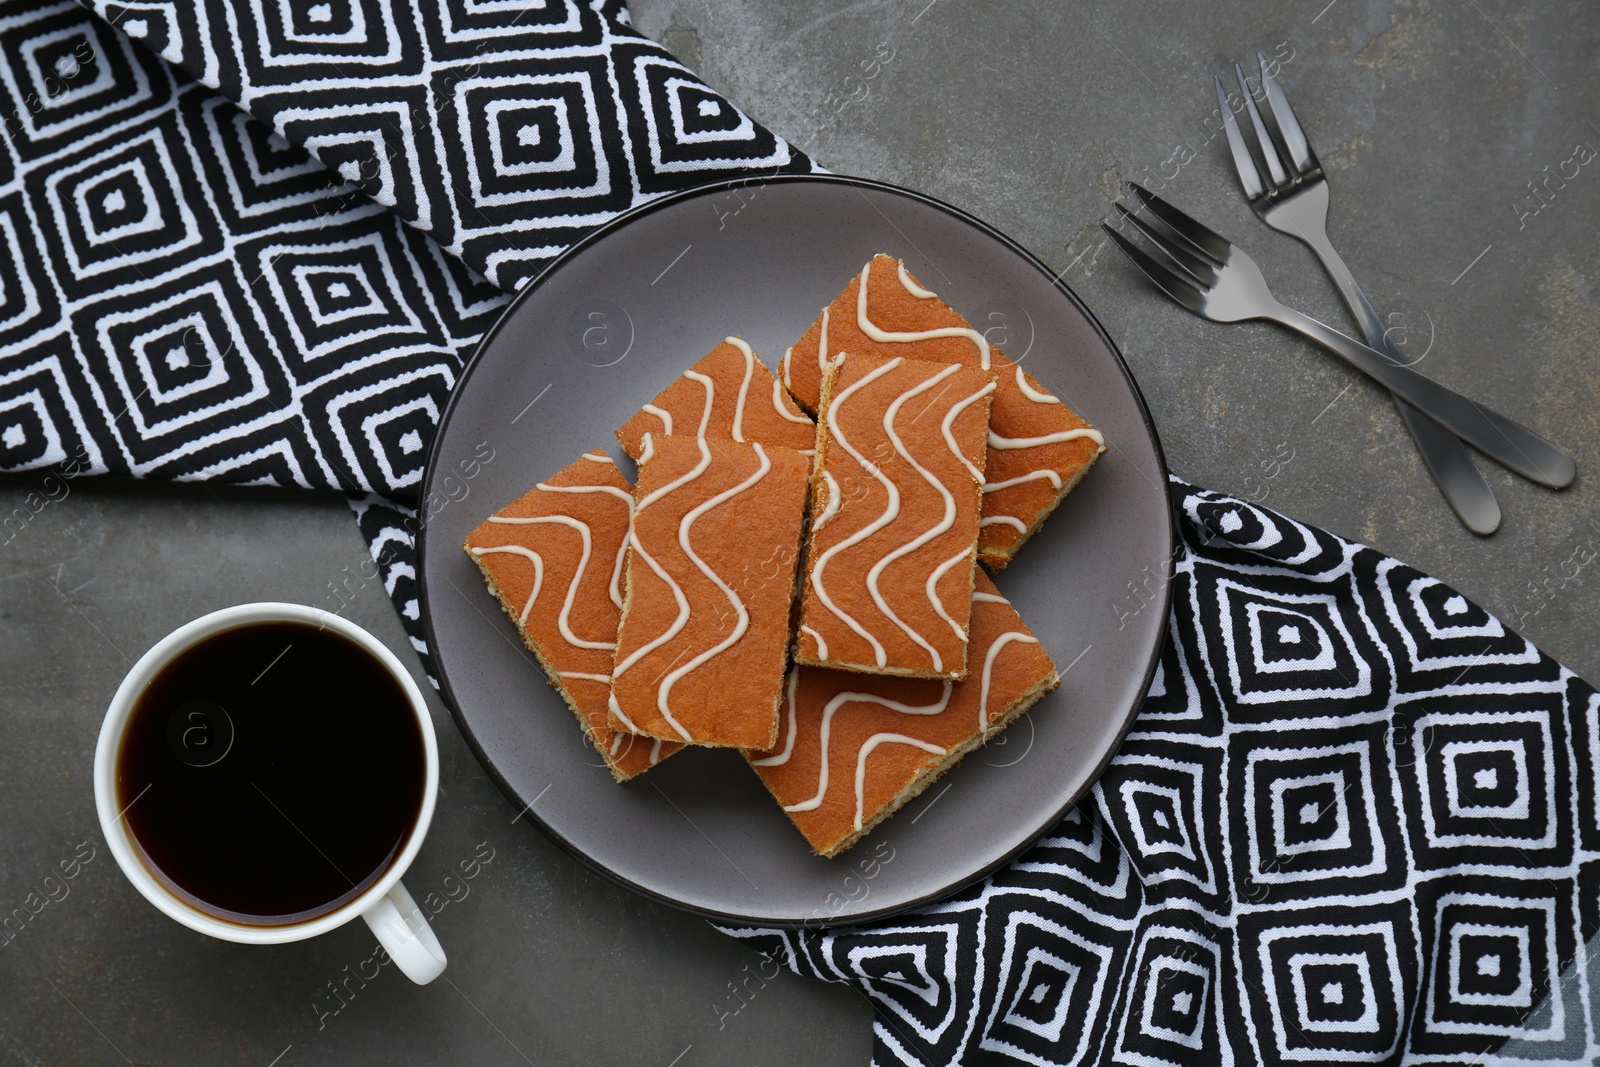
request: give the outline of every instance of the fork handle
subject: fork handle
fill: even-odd
[[[1473,462],[1465,443],[1403,399],[1394,395],[1395,406],[1412,437],[1420,455],[1441,492],[1462,523],[1474,533],[1485,537],[1495,532],[1501,522],[1501,510],[1490,486]],[[1312,228],[1299,235],[1318,257],[1356,321],[1368,345],[1404,363],[1378,313],[1322,229]]]
[[[1357,322],[1363,337],[1371,348],[1386,352],[1398,361],[1400,357],[1387,338],[1387,332],[1376,309],[1356,282],[1351,272],[1322,230],[1309,228],[1305,234],[1297,234],[1316,254]]]
[[[1576,463],[1570,455],[1530,429],[1483,406],[1371,348],[1298,311],[1280,304],[1267,317],[1299,332],[1329,349],[1486,455],[1531,481],[1556,489],[1569,486],[1576,476]]]
[[[1471,452],[1463,441],[1398,395],[1391,394],[1396,409],[1410,433],[1419,453],[1443,496],[1466,528],[1481,536],[1489,536],[1497,530],[1502,518],[1501,509],[1492,490],[1473,461]]]

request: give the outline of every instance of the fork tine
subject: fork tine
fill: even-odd
[[[1235,71],[1256,136],[1261,155],[1266,163],[1273,186],[1281,187],[1289,181],[1284,170],[1274,142],[1260,115],[1246,79],[1239,65],[1235,63]]]
[[[1202,288],[1208,290],[1216,284],[1216,273],[1209,261],[1189,251],[1182,242],[1168,237],[1147,225],[1120,202],[1115,205],[1125,221],[1146,237],[1164,257],[1179,268],[1180,272]]]
[[[1277,80],[1271,72],[1263,54],[1258,51],[1257,56],[1260,64],[1261,80],[1270,109],[1274,115],[1289,158],[1302,175],[1317,168],[1319,164],[1299,123],[1295,114]]]
[[[1160,219],[1195,248],[1219,266],[1225,263],[1231,255],[1232,245],[1227,240],[1136,183],[1129,182],[1130,186],[1156,217]]]
[[[1191,283],[1155,260],[1108,225],[1102,222],[1102,227],[1132,263],[1159,288],[1175,301],[1195,314],[1204,315],[1204,295]]]
[[[1220,110],[1231,155],[1239,178],[1247,199],[1253,200],[1265,194],[1264,183],[1246,145],[1222,83],[1220,76],[1214,76]]]

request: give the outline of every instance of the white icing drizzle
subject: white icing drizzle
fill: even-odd
[[[1037,638],[1021,632],[1011,631],[1001,635],[988,647],[982,676],[978,714],[978,726],[981,731],[988,726],[988,696],[990,691],[992,670],[997,655],[1004,646],[1013,642],[1039,644]]]
[[[980,590],[974,592],[972,598],[974,602],[978,602],[995,603],[1009,605],[1010,603],[1005,597],[998,595],[985,592]]]
[[[902,734],[881,732],[871,735],[858,751],[855,778],[855,798],[856,802],[853,829],[860,830],[863,824],[866,761],[871,752],[882,743],[894,743],[910,745],[935,755],[946,755],[948,750],[931,743]]]
[[[648,463],[653,456],[654,450],[652,435],[648,432],[643,435],[640,454],[637,462],[642,465]]]
[[[667,484],[647,494],[636,505],[635,514],[684,485],[698,478],[710,466],[711,454],[702,434],[697,440],[701,458],[694,468]]]
[[[814,591],[825,606],[851,629],[867,641],[873,650],[876,664],[881,667],[888,661],[882,644],[854,618],[841,610],[827,593],[823,580],[825,568],[834,555],[863,541],[893,521],[899,511],[899,494],[893,483],[848,442],[837,422],[837,413],[852,394],[901,364],[904,360],[898,357],[876,368],[848,387],[830,402],[826,416],[830,434],[855,460],[885,488],[888,498],[884,512],[876,519],[822,553],[813,566],[811,578]]]
[[[663,433],[669,435],[673,432],[673,419],[671,413],[653,404],[645,403],[640,410],[655,416],[663,423]]]
[[[585,680],[609,684],[612,677],[608,674],[567,671],[557,672],[559,677],[566,679],[570,678],[574,679]]]
[[[819,344],[818,349],[818,364],[819,370],[825,370],[828,361],[827,350],[827,339],[829,324],[829,311],[826,307],[821,311]]]
[[[1104,448],[1104,438],[1098,430],[1087,427],[1034,437],[1020,438],[1007,438],[996,435],[991,428],[988,437],[988,447],[995,449],[1010,450],[1029,448],[1079,439],[1088,439],[1094,441],[1100,447]]]
[[[642,644],[613,668],[613,679],[618,678],[647,654],[671,640],[682,630],[690,615],[690,607],[682,589],[641,545],[636,534],[637,516],[646,507],[685,484],[699,477],[709,465],[711,460],[710,450],[702,437],[698,442],[702,458],[693,469],[638,501],[635,511],[635,522],[630,529],[628,543],[651,570],[670,587],[679,611],[674,621],[662,634]],[[611,707],[626,722],[617,706],[614,694]],[[647,446],[651,444],[648,433],[644,439]]]
[[[706,437],[715,397],[715,386],[713,381],[709,376],[694,370],[684,372],[684,377],[699,382],[704,388],[706,392],[705,402],[696,436],[702,439]]]
[[[635,725],[622,710],[613,692],[608,698],[609,709],[624,725],[631,732],[638,730]]]
[[[739,349],[745,360],[745,371],[738,394],[731,428],[733,440],[741,443],[745,441],[742,431],[742,422],[749,388],[752,382],[755,361],[753,352],[749,345],[741,339],[734,337],[727,337],[724,341]],[[702,423],[702,433],[706,432]]]
[[[826,641],[819,632],[803,624],[800,628],[804,633],[810,634],[813,638],[817,645],[817,659],[821,661],[827,661],[828,657],[828,647]]]
[[[874,694],[850,691],[837,694],[824,706],[819,733],[820,765],[816,792],[812,798],[783,807],[786,812],[818,810],[827,794],[830,775],[830,739],[832,718],[845,705],[856,702],[874,704],[905,714],[936,715],[947,709],[953,690],[953,682],[943,682],[941,698],[935,704],[920,706],[908,705]],[[934,755],[946,755],[948,750],[921,739],[894,732],[880,732],[872,735],[862,745],[856,755],[854,828],[860,830],[864,819],[865,768],[868,756],[880,745],[891,743],[911,745]],[[800,671],[793,670],[787,686],[786,738],[783,749],[774,755],[751,761],[754,766],[777,766],[785,764],[792,758],[798,730],[796,693]],[[988,647],[981,683],[979,707],[979,729],[988,727],[987,706],[994,662],[1001,648],[1010,643],[1038,643],[1037,639],[1025,633],[1013,631],[1001,635]],[[973,595],[973,601],[1008,604],[1004,597],[978,590]]]
[[[615,465],[610,456],[602,452],[588,453],[583,454],[582,458],[590,461],[608,464],[614,466]]]
[[[880,558],[867,573],[867,586],[877,608],[915,643],[929,654],[934,672],[943,672],[942,657],[937,649],[919,633],[899,618],[882,596],[878,583],[885,569],[896,560],[917,550],[953,528],[956,511],[953,494],[909,452],[894,426],[895,419],[904,403],[960,371],[959,365],[950,365],[917,386],[900,394],[885,410],[883,424],[896,452],[910,464],[924,480],[938,492],[943,504],[943,515],[939,522],[903,545]],[[942,616],[944,610],[936,601],[934,605]]]
[[[621,589],[621,582],[628,545],[626,537],[619,544],[616,554],[613,570],[608,589],[609,596],[613,603],[620,611],[624,605]]]
[[[781,362],[782,378],[784,386],[788,388],[792,388],[792,375],[791,366],[793,350],[792,345],[785,350],[785,354]]]
[[[570,612],[591,554],[591,533],[589,525],[568,516],[558,515],[525,518],[490,516],[489,523],[528,525],[551,523],[563,525],[576,530],[580,536],[582,544],[582,553],[558,616],[559,629],[565,639],[575,647],[605,650],[616,650],[615,642],[592,641],[580,638],[570,628]],[[473,549],[475,553],[494,551],[494,549]],[[525,620],[527,612],[526,605],[523,614]]]
[[[842,494],[836,480],[831,472],[823,470],[823,477],[827,498],[822,511],[818,516],[811,528],[813,533],[821,530],[832,517],[838,512],[842,499]]]
[[[976,392],[955,404],[950,408],[942,422],[941,427],[944,438],[950,450],[970,472],[974,480],[981,483],[983,479],[982,472],[963,454],[953,436],[952,429],[954,420],[969,406],[995,390],[995,383],[989,382]]]
[[[1052,470],[1038,470],[1025,475],[995,483],[985,483],[983,487],[983,493],[993,492],[1034,480],[1048,480],[1056,490],[1061,488],[1062,481],[1058,473]]]
[[[519,622],[525,623],[542,587],[544,568],[542,557],[537,553],[523,546],[514,545],[483,548],[473,547],[471,551],[474,557],[495,553],[511,554],[523,557],[531,561],[534,567],[535,573],[532,590],[519,615]]]
[[[902,343],[946,337],[967,337],[978,347],[981,367],[986,370],[991,368],[991,350],[986,338],[976,330],[966,327],[945,327],[926,331],[906,332],[894,332],[882,330],[869,320],[867,309],[868,280],[871,264],[870,260],[863,268],[860,277],[857,306],[858,327],[866,336],[880,343]]]
[[[1043,404],[1062,404],[1061,400],[1050,393],[1037,390],[1029,385],[1023,370],[1020,365],[1016,365],[1014,369],[1016,383],[1019,389],[1029,400]]]
[[[609,756],[614,763],[620,756],[624,756],[632,750],[634,742],[646,739],[643,735],[630,734],[620,731],[615,731],[609,751]],[[654,738],[649,757],[648,766],[654,766],[659,762],[663,740],[658,738]]]
[[[536,488],[543,492],[588,493],[603,493],[614,496],[625,502],[631,516],[633,508],[633,498],[632,494],[616,486],[600,485],[584,485],[560,486],[547,483],[537,483]]]
[[[615,762],[634,750],[634,741],[646,741],[646,737],[641,734],[632,734],[622,733],[621,729],[616,729],[611,736],[611,761]],[[650,742],[650,766],[656,766],[656,763],[661,763],[661,745],[667,743],[661,741],[661,737],[647,737]],[[622,745],[627,744],[626,750]]]
[[[963,544],[958,553],[934,569],[927,580],[925,588],[928,599],[938,615],[949,624],[957,639],[964,644],[968,637],[967,633],[947,612],[937,593],[937,584],[952,567],[965,560],[970,560],[973,549],[969,544]]]
[[[752,766],[775,766],[787,763],[792,755],[797,733],[796,693],[799,681],[799,669],[792,669],[789,674],[786,689],[787,715],[787,728],[785,744],[782,751],[773,756],[752,760]]]
[[[659,712],[687,742],[693,739],[672,715],[670,709],[670,693],[676,682],[740,640],[748,628],[749,614],[738,595],[693,551],[690,540],[692,524],[701,516],[759,483],[771,469],[771,462],[761,444],[756,442],[752,445],[761,463],[758,470],[741,483],[710,498],[689,511],[679,523],[678,539],[682,551],[708,579],[712,581],[729,601],[738,616],[732,632],[715,646],[702,652],[668,674],[659,685],[657,704]],[[707,448],[702,440],[701,449]]]
[[[868,296],[871,261],[861,271],[857,302],[858,328],[868,337],[881,343],[909,342],[940,337],[966,336],[978,347],[981,367],[991,368],[991,350],[986,338],[979,332],[971,328],[952,327],[920,332],[893,332],[883,330],[871,322],[868,313]],[[1005,438],[990,430],[987,443],[989,448],[1003,450],[1023,449],[1087,438],[1104,449],[1104,437],[1097,431],[1088,427],[1030,438]],[[982,474],[956,447],[950,427],[960,410],[984,394],[980,393],[948,411],[943,427],[947,443],[979,483],[984,483]],[[1014,375],[1019,391],[1031,401],[1043,404],[1061,404],[1060,399],[1029,384],[1021,367],[1014,366]],[[1062,484],[1060,476],[1052,471],[1038,471],[1022,477],[984,485],[984,492],[990,492],[1039,478],[1049,479],[1057,490]],[[919,286],[911,278],[901,262],[898,266],[899,281],[907,291],[920,299],[932,298],[934,293]],[[1019,519],[1008,516],[994,516],[980,520],[980,526],[1004,524],[1013,526],[1025,534],[1028,526]]]
[[[829,740],[833,715],[846,704],[856,702],[875,704],[901,713],[919,715],[935,715],[944,711],[948,705],[954,685],[947,681],[942,684],[942,697],[934,704],[922,706],[908,705],[870,693],[847,691],[836,695],[825,705],[820,728],[820,746],[821,758],[817,790],[813,798],[783,807],[788,812],[816,810],[821,805],[827,790],[829,775]]]
[[[898,273],[901,284],[911,295],[920,299],[935,298],[937,294],[918,285],[910,276],[905,267],[901,261],[898,265]]]
[[[772,394],[773,406],[779,415],[788,421],[806,425],[814,425],[811,420],[803,414],[792,413],[783,402],[783,395],[784,391],[783,384],[775,378],[773,382],[773,390]]]

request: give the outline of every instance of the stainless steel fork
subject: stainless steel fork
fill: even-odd
[[[1526,478],[1552,488],[1564,488],[1576,477],[1574,458],[1533,431],[1424,376],[1408,366],[1276,300],[1256,263],[1241,249],[1134,182],[1129,184],[1151,213],[1176,236],[1168,235],[1118,204],[1124,219],[1152,243],[1164,259],[1155,259],[1112,227],[1102,224],[1115,243],[1151,281],[1189,311],[1218,323],[1259,319],[1274,321],[1296,330],[1330,350],[1493,459]]]
[[[1264,123],[1241,67],[1234,67],[1266,174],[1254,162],[1219,76],[1216,80],[1218,99],[1230,152],[1243,189],[1256,215],[1274,229],[1303,241],[1316,254],[1352,313],[1367,344],[1401,362],[1406,362],[1376,311],[1329,240],[1326,223],[1330,192],[1322,169],[1284,93],[1263,55],[1257,52],[1262,89],[1281,136],[1281,145]],[[1398,396],[1394,402],[1425,463],[1450,506],[1468,529],[1483,536],[1495,532],[1501,520],[1501,511],[1493,493],[1462,442]]]

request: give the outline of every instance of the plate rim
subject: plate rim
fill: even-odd
[[[943,212],[993,238],[1047,278],[1050,285],[1072,303],[1111,354],[1131,394],[1153,449],[1165,491],[1171,478],[1161,439],[1144,396],[1114,339],[1080,297],[1040,259],[1014,239],[976,216],[930,195],[879,180],[832,173],[801,174],[781,173],[720,179],[662,195],[624,211],[569,246],[515,294],[471,352],[447,398],[429,446],[418,497],[420,509],[431,498],[444,432],[469,381],[489,347],[527,300],[579,254],[642,217],[687,200],[735,189],[774,184],[811,184],[834,185],[904,197]],[[1006,866],[1032,846],[1091,791],[1120,749],[1144,701],[1142,696],[1125,712],[1114,739],[1081,787],[1056,808],[1037,833],[993,861],[936,890],[899,904],[834,919],[789,919],[728,913],[682,901],[639,883],[597,861],[531,809],[486,754],[456,699],[436,638],[424,558],[431,522],[421,521],[415,549],[419,617],[437,678],[437,691],[472,754],[498,788],[551,841],[590,870],[643,897],[718,923],[789,930],[816,930],[875,922],[944,900]],[[1159,640],[1153,644],[1138,692],[1146,694],[1170,637],[1164,625]],[[1166,510],[1169,554],[1182,543],[1169,500]],[[1170,618],[1173,583],[1162,583],[1160,619]]]

